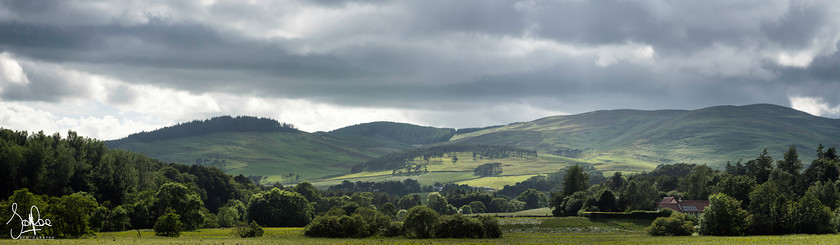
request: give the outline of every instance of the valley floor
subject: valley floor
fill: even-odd
[[[501,218],[500,222],[505,230],[505,235],[499,239],[414,239],[377,237],[373,238],[351,239],[309,238],[302,235],[303,228],[265,228],[264,237],[245,239],[234,237],[229,228],[215,229],[204,229],[192,232],[184,232],[180,238],[166,238],[154,236],[152,230],[141,230],[138,237],[138,230],[116,232],[98,233],[95,237],[65,240],[0,240],[0,244],[718,244],[836,244],[840,239],[839,234],[823,235],[750,236],[741,237],[690,236],[686,237],[655,237],[647,235],[643,230],[647,221],[635,220],[592,220],[585,218],[573,217],[555,218],[551,217],[539,218]]]

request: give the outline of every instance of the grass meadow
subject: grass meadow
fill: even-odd
[[[835,234],[825,235],[748,236],[742,237],[691,236],[681,237],[653,237],[646,234],[643,229],[651,222],[644,220],[592,219],[577,217],[517,217],[513,218],[499,218],[505,233],[501,239],[416,239],[375,237],[358,239],[310,238],[303,236],[303,228],[265,228],[265,236],[258,238],[244,238],[233,237],[231,228],[209,229],[182,233],[181,237],[175,238],[155,237],[153,230],[139,230],[139,237],[137,230],[118,232],[97,233],[95,236],[76,239],[40,240],[14,240],[6,239],[0,240],[0,244],[144,244],[148,245],[163,244],[328,244],[717,244],[837,244],[840,240],[840,235]]]

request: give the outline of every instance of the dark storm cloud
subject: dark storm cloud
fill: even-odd
[[[194,92],[248,93],[266,97],[303,98],[343,105],[424,109],[433,108],[468,109],[450,105],[530,103],[534,106],[572,111],[619,108],[697,108],[716,104],[787,103],[787,95],[828,96],[838,92],[840,58],[836,50],[840,22],[834,2],[769,2],[596,1],[320,1],[295,4],[268,2],[257,6],[224,1],[208,7],[189,1],[154,3],[166,7],[131,11],[144,2],[105,7],[73,1],[8,1],[1,4],[13,16],[0,19],[0,50],[34,61],[59,64],[64,68],[104,75],[134,84],[151,84]],[[32,73],[28,85],[7,85],[3,98],[17,100],[51,100],[40,93],[61,97],[84,93],[49,75]],[[778,65],[776,59],[782,54],[804,51],[813,52],[814,60],[806,68]],[[652,56],[636,55],[632,49],[650,46]],[[544,43],[551,44],[513,55],[508,53]],[[336,19],[341,20],[328,26],[313,22]],[[821,84],[819,91],[801,84]],[[533,101],[554,101],[547,106]],[[280,29],[285,34],[267,35]],[[340,14],[362,11],[348,17]]]

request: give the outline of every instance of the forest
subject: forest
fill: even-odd
[[[807,165],[800,160],[794,145],[780,159],[774,161],[765,150],[755,158],[744,162],[728,163],[724,169],[716,170],[704,165],[682,163],[661,165],[651,172],[629,175],[616,172],[608,177],[590,165],[575,165],[492,191],[465,185],[440,183],[425,187],[414,180],[375,182],[345,182],[320,190],[305,181],[292,186],[257,186],[244,176],[231,176],[211,167],[165,163],[126,151],[108,149],[102,141],[81,137],[71,131],[67,135],[20,132],[2,129],[0,135],[0,218],[27,214],[28,207],[36,206],[41,217],[52,220],[52,225],[39,234],[49,237],[68,238],[87,236],[95,232],[137,229],[153,229],[160,236],[177,236],[182,231],[219,227],[235,227],[244,236],[259,236],[262,227],[305,227],[304,235],[315,237],[360,237],[375,236],[492,238],[502,236],[494,218],[464,216],[479,213],[502,213],[550,207],[554,216],[581,216],[586,217],[621,216],[650,218],[650,235],[685,235],[697,232],[703,235],[745,235],[807,233],[836,233],[840,224],[840,166],[836,148],[819,146],[815,160]],[[467,149],[487,156],[519,155],[526,157],[537,153],[517,149],[475,145],[449,145],[415,151],[416,157],[433,153]],[[689,200],[708,200],[712,203],[699,218],[665,209],[657,211],[656,203],[663,197],[673,197]],[[14,235],[23,230],[12,223],[3,225]],[[471,232],[452,233],[467,229]]]

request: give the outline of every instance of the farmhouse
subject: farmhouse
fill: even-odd
[[[657,210],[660,210],[664,208],[668,208],[682,213],[689,214],[699,217],[703,212],[710,204],[708,200],[682,200],[681,198],[669,197],[664,197],[657,205]]]

